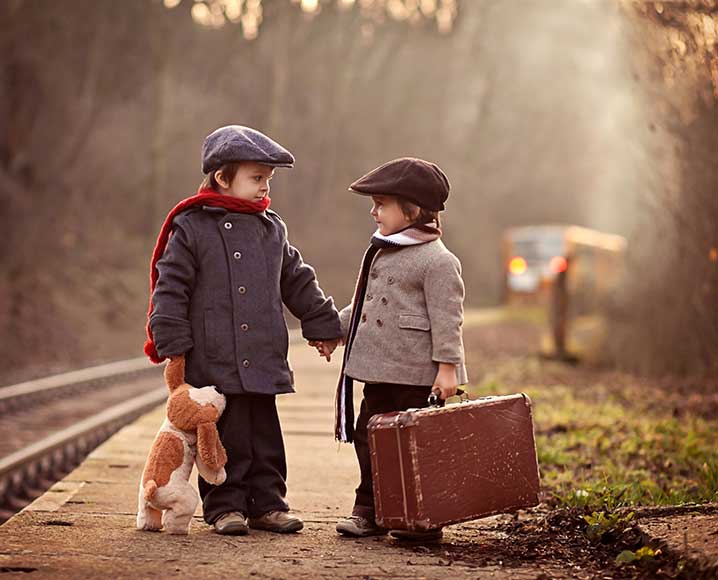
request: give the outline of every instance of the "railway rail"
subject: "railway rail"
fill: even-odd
[[[29,381],[10,386],[0,387],[0,418],[9,413],[16,410],[26,408],[28,404],[46,401],[68,394],[75,395],[95,389],[99,387],[146,374],[157,369],[144,356],[64,373]]]
[[[5,521],[73,469],[96,447],[125,425],[163,402],[167,395],[161,376],[161,367],[153,366],[143,357],[71,372],[0,388],[0,415],[4,430],[4,456],[0,457],[0,523]],[[16,441],[8,441],[10,433],[14,434]]]

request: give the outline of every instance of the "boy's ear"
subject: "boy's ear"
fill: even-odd
[[[228,189],[231,185],[225,177],[222,169],[219,169],[214,172],[214,177],[217,183],[223,188]]]

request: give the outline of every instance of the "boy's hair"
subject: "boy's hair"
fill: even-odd
[[[216,190],[220,187],[216,179],[215,174],[219,171],[223,178],[230,184],[232,183],[239,169],[241,162],[233,162],[221,166],[219,169],[211,171],[205,176],[200,188],[203,189],[210,188]]]
[[[439,212],[425,209],[406,199],[401,197],[397,197],[401,210],[407,218],[412,219],[415,224],[426,224],[435,221],[438,227],[440,227],[440,221]],[[417,213],[418,209],[418,216],[414,217]]]

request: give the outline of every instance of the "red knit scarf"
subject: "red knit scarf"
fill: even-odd
[[[144,346],[144,352],[153,363],[157,364],[166,359],[158,354],[153,338],[149,320],[153,310],[152,297],[158,277],[157,262],[162,256],[165,250],[172,231],[172,220],[180,213],[194,206],[203,206],[220,207],[235,213],[258,213],[266,210],[270,206],[271,200],[268,196],[257,202],[237,198],[221,194],[210,188],[199,189],[197,194],[180,202],[170,211],[162,226],[152,255],[150,267],[150,294],[147,325],[146,329],[148,338]]]

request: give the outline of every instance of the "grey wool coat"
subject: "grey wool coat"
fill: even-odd
[[[293,374],[287,360],[288,333],[283,311],[283,303],[300,321],[305,339],[325,340],[340,337],[340,320],[331,298],[324,295],[317,282],[313,268],[304,263],[299,252],[288,243],[286,226],[278,215],[270,210],[256,214],[229,213],[225,208],[206,207],[189,209],[173,220],[173,232],[163,256],[157,263],[159,275],[153,295],[153,310],[149,323],[160,356],[186,354],[186,381],[194,386],[215,385],[224,393],[276,394],[293,392]]]
[[[440,362],[456,364],[457,384],[464,384],[468,382],[464,359],[462,332],[464,288],[459,260],[447,249],[440,239],[428,243],[398,248],[384,248],[379,251],[371,264],[361,316],[346,366],[347,375],[362,382],[391,383],[429,386],[434,384]],[[347,338],[353,304],[341,310],[342,335]]]

